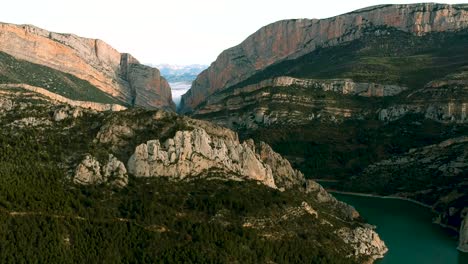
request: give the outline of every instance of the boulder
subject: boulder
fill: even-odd
[[[76,168],[73,180],[75,184],[86,185],[91,185],[104,183],[108,183],[119,188],[124,187],[128,184],[128,176],[127,171],[123,163],[111,154],[109,154],[108,160],[105,165],[101,166],[100,162],[90,155],[87,155],[83,161]]]
[[[103,177],[101,173],[101,167],[99,162],[91,155],[87,155],[83,161],[79,164],[75,170],[74,178],[73,179],[74,183],[83,185],[98,184],[103,182]]]

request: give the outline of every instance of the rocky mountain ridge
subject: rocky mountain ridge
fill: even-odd
[[[466,212],[466,183],[467,179],[466,154],[467,142],[456,141],[468,133],[468,70],[468,30],[466,5],[429,4],[375,6],[324,20],[290,20],[277,22],[260,29],[239,45],[223,52],[205,72],[201,73],[184,99],[182,110],[193,117],[211,121],[238,131],[242,139],[249,138],[266,142],[290,161],[294,168],[301,170],[307,178],[322,178],[337,182],[332,188],[354,192],[407,197],[432,206],[437,223],[460,231],[460,238],[464,237],[462,221]],[[459,143],[444,146],[453,140]]]
[[[84,38],[71,34],[64,34],[52,32],[30,25],[19,25],[0,23],[0,50],[18,59],[41,65],[70,74],[88,82],[109,95],[119,99],[129,106],[140,106],[150,108],[158,108],[175,109],[171,96],[170,86],[157,69],[140,64],[136,59],[129,54],[119,52],[102,40]]]
[[[455,31],[466,28],[468,24],[468,10],[462,5],[451,5],[427,3],[423,4],[397,5],[386,5],[367,8],[326,19],[304,19],[279,21],[264,27],[250,36],[240,44],[221,53],[215,62],[197,77],[188,93],[182,97],[181,112],[191,112],[209,96],[214,93],[240,83],[256,73],[273,64],[286,60],[294,59],[320,48],[331,47],[361,38],[365,30],[370,27],[389,27],[418,36],[436,32]]]
[[[335,199],[314,181],[305,182],[303,175],[291,167],[290,163],[264,143],[255,144],[252,140],[240,142],[236,133],[230,130],[208,122],[193,119],[162,110],[152,111],[135,109],[113,112],[99,112],[74,106],[62,105],[39,93],[19,87],[1,87],[2,97],[0,101],[1,148],[7,155],[0,157],[1,164],[0,179],[6,183],[11,178],[32,166],[42,169],[32,178],[22,177],[24,185],[8,188],[13,195],[25,194],[24,200],[1,200],[8,210],[23,211],[22,216],[31,218],[29,225],[34,226],[37,217],[55,214],[59,223],[85,219],[101,228],[100,223],[120,225],[137,225],[142,235],[161,234],[166,240],[175,235],[174,241],[179,241],[180,225],[204,223],[224,228],[223,234],[230,234],[232,228],[261,236],[264,242],[279,241],[295,245],[296,233],[305,234],[301,240],[301,244],[310,237],[318,239],[309,243],[307,248],[328,248],[331,244],[334,257],[350,262],[372,261],[383,256],[387,249],[371,226],[364,224],[354,208]],[[69,249],[81,252],[76,234],[69,230],[64,236]],[[161,212],[151,206],[139,213],[144,208],[130,209],[151,200],[158,196],[157,208],[168,207]],[[25,119],[41,120],[41,123],[13,127],[9,124]],[[34,141],[35,154],[21,147],[11,148],[11,144],[32,144]],[[49,206],[63,196],[74,201],[70,206],[62,204]],[[52,245],[38,238],[40,246],[44,242],[50,250],[61,250],[62,244]],[[21,156],[30,162],[19,170],[9,171],[22,161]],[[32,189],[28,185],[32,179],[35,187],[48,185],[47,191]],[[176,207],[173,202],[181,206],[168,218],[163,212]],[[33,205],[21,202],[30,199],[31,195],[37,198]],[[270,205],[269,196],[284,197]],[[244,204],[243,196],[256,197]],[[169,188],[177,188],[161,197],[162,193]],[[189,228],[190,236],[196,238],[196,231]],[[230,193],[245,193],[234,199]],[[30,193],[24,193],[18,188],[29,188]],[[147,237],[138,236],[140,241],[152,240]],[[165,183],[164,178],[170,179],[170,183]],[[90,236],[86,243],[94,241]],[[234,251],[227,251],[230,255],[234,256]],[[203,241],[204,247],[211,242]],[[317,235],[326,232],[327,236]]]

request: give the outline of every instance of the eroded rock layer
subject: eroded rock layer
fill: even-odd
[[[293,59],[313,51],[319,48],[335,46],[339,44],[358,39],[363,35],[363,31],[370,27],[390,27],[419,36],[429,33],[447,31],[454,31],[466,28],[468,24],[468,11],[464,5],[453,5],[426,3],[424,4],[398,5],[386,5],[371,7],[326,19],[302,19],[278,21],[262,28],[250,36],[240,44],[221,53],[213,64],[197,77],[188,93],[182,97],[181,108],[182,112],[190,112],[204,101],[210,95],[245,80],[249,77],[271,65],[287,59]]]
[[[49,67],[53,69],[68,73],[88,82],[102,91],[131,105],[141,106],[151,108],[157,108],[176,109],[172,101],[170,87],[166,80],[161,76],[158,70],[141,64],[129,54],[122,54],[102,40],[85,38],[70,34],[55,33],[29,25],[19,25],[0,23],[0,51],[11,55],[18,59]]]

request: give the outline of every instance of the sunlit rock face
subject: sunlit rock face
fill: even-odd
[[[129,54],[122,54],[102,40],[85,38],[70,34],[63,34],[51,32],[31,25],[19,25],[0,23],[0,50],[19,59],[49,67],[53,69],[65,72],[87,81],[99,89],[116,98],[120,99],[130,105],[135,105],[150,108],[176,109],[172,100],[170,87],[166,80],[162,78],[158,69],[140,64],[136,59]]]
[[[262,28],[250,36],[239,45],[224,51],[211,66],[197,77],[188,93],[182,97],[181,106],[181,112],[189,112],[201,104],[210,95],[240,82],[271,65],[287,59],[292,59],[311,52],[320,47],[329,47],[361,38],[366,28],[384,26],[391,27],[420,36],[431,32],[454,31],[468,27],[468,11],[461,5],[452,5],[428,3],[422,4],[400,5],[386,5],[370,7],[327,19],[302,19],[278,21]]]

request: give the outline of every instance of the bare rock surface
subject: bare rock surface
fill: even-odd
[[[388,249],[385,244],[374,230],[370,228],[364,227],[358,227],[354,229],[346,228],[342,228],[337,231],[338,236],[342,238],[344,242],[351,245],[355,250],[354,256],[365,255],[370,256],[373,260],[383,258]]]
[[[454,31],[466,28],[468,24],[468,10],[462,6],[430,3],[395,5],[386,5],[370,7],[345,14],[325,19],[304,19],[284,20],[273,23],[262,28],[250,36],[240,44],[221,53],[208,69],[201,73],[193,83],[189,92],[182,97],[181,108],[182,112],[190,112],[203,102],[210,95],[245,80],[249,77],[271,65],[287,59],[293,59],[313,51],[320,47],[329,47],[358,39],[362,36],[365,29],[371,26],[375,27],[384,26],[391,27],[420,36],[431,32]]]
[[[128,183],[128,176],[127,171],[123,163],[111,154],[110,153],[108,160],[105,165],[102,166],[100,162],[94,157],[90,155],[86,155],[85,159],[77,166],[75,170],[73,179],[74,183],[82,185],[91,185],[105,183],[109,183],[117,187],[125,187]]]
[[[161,76],[158,69],[140,64],[135,58],[128,54],[119,52],[102,40],[85,38],[70,34],[64,34],[52,32],[30,25],[20,25],[0,23],[0,50],[19,59],[49,67],[53,69],[65,72],[87,81],[99,89],[110,95],[128,103],[150,108],[162,108],[175,110],[175,106],[172,100],[170,87],[166,80]]]
[[[199,176],[210,170],[220,170],[232,173],[242,179],[249,179],[259,181],[270,187],[276,187],[271,167],[263,162],[257,155],[254,148],[251,143],[247,142],[240,144],[238,141],[228,140],[209,135],[204,129],[196,128],[190,131],[178,131],[174,137],[167,139],[162,145],[159,140],[152,140],[138,146],[129,160],[128,165],[129,172],[139,177],[162,176],[183,179],[188,177]]]

